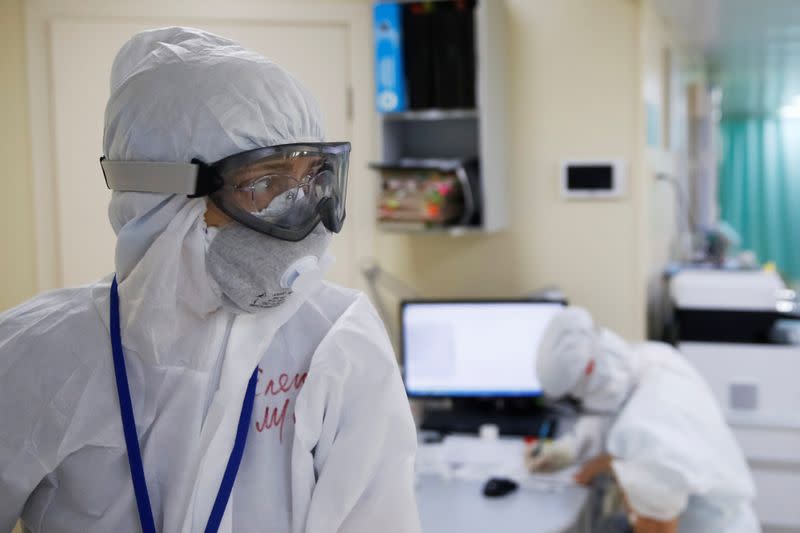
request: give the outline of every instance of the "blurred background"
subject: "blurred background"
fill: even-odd
[[[587,307],[599,323],[629,340],[664,340],[678,346],[710,383],[753,468],[759,490],[758,513],[764,525],[778,531],[800,531],[800,510],[794,497],[800,489],[800,396],[795,377],[800,369],[796,295],[800,282],[800,3],[792,0],[495,0],[392,3],[367,0],[231,0],[225,1],[3,0],[0,21],[0,108],[3,119],[0,141],[4,191],[0,198],[0,310],[8,309],[44,290],[89,283],[112,272],[115,240],[106,215],[108,192],[99,164],[110,67],[117,50],[135,31],[169,25],[193,25],[237,40],[287,68],[317,95],[326,119],[328,139],[353,142],[346,228],[335,241],[332,281],[369,291],[399,349],[402,344],[401,299],[451,300],[551,298]]]

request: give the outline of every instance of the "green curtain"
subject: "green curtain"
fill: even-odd
[[[800,120],[772,118],[735,118],[722,120],[722,155],[719,186],[721,217],[741,234],[743,248],[755,251],[761,262],[774,261],[782,275],[792,283],[800,283]]]

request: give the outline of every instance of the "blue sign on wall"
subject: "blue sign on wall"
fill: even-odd
[[[407,110],[407,100],[405,92],[402,45],[402,10],[401,5],[393,3],[378,3],[374,7],[375,60],[376,94],[376,104],[378,112],[394,112]]]

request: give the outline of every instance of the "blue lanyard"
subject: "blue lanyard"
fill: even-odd
[[[155,524],[146,483],[126,370],[121,337],[117,280],[115,276],[111,286],[110,301],[110,329],[115,375],[124,435],[126,444],[131,475],[141,526],[143,533],[156,533]],[[257,368],[249,380],[238,424],[233,448],[224,472],[220,487],[212,508],[204,533],[213,533],[217,532],[226,508],[243,455],[253,409],[257,379]]]

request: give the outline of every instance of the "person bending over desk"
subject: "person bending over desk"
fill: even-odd
[[[621,488],[627,515],[611,517],[603,524],[602,531],[645,533],[677,532],[686,533],[736,532],[749,533],[761,531],[752,506],[755,489],[746,461],[723,417],[708,385],[674,348],[662,343],[629,344],[610,331],[597,328],[588,312],[578,308],[568,308],[554,318],[543,336],[539,349],[536,370],[546,396],[555,398],[572,396],[579,400],[586,411],[604,413],[610,420],[604,442],[605,452],[585,463],[575,477],[577,482],[586,485],[603,473],[611,474]],[[532,471],[556,470],[572,463],[591,434],[586,430],[589,419],[578,422],[572,432],[556,440],[536,447],[525,460]]]

